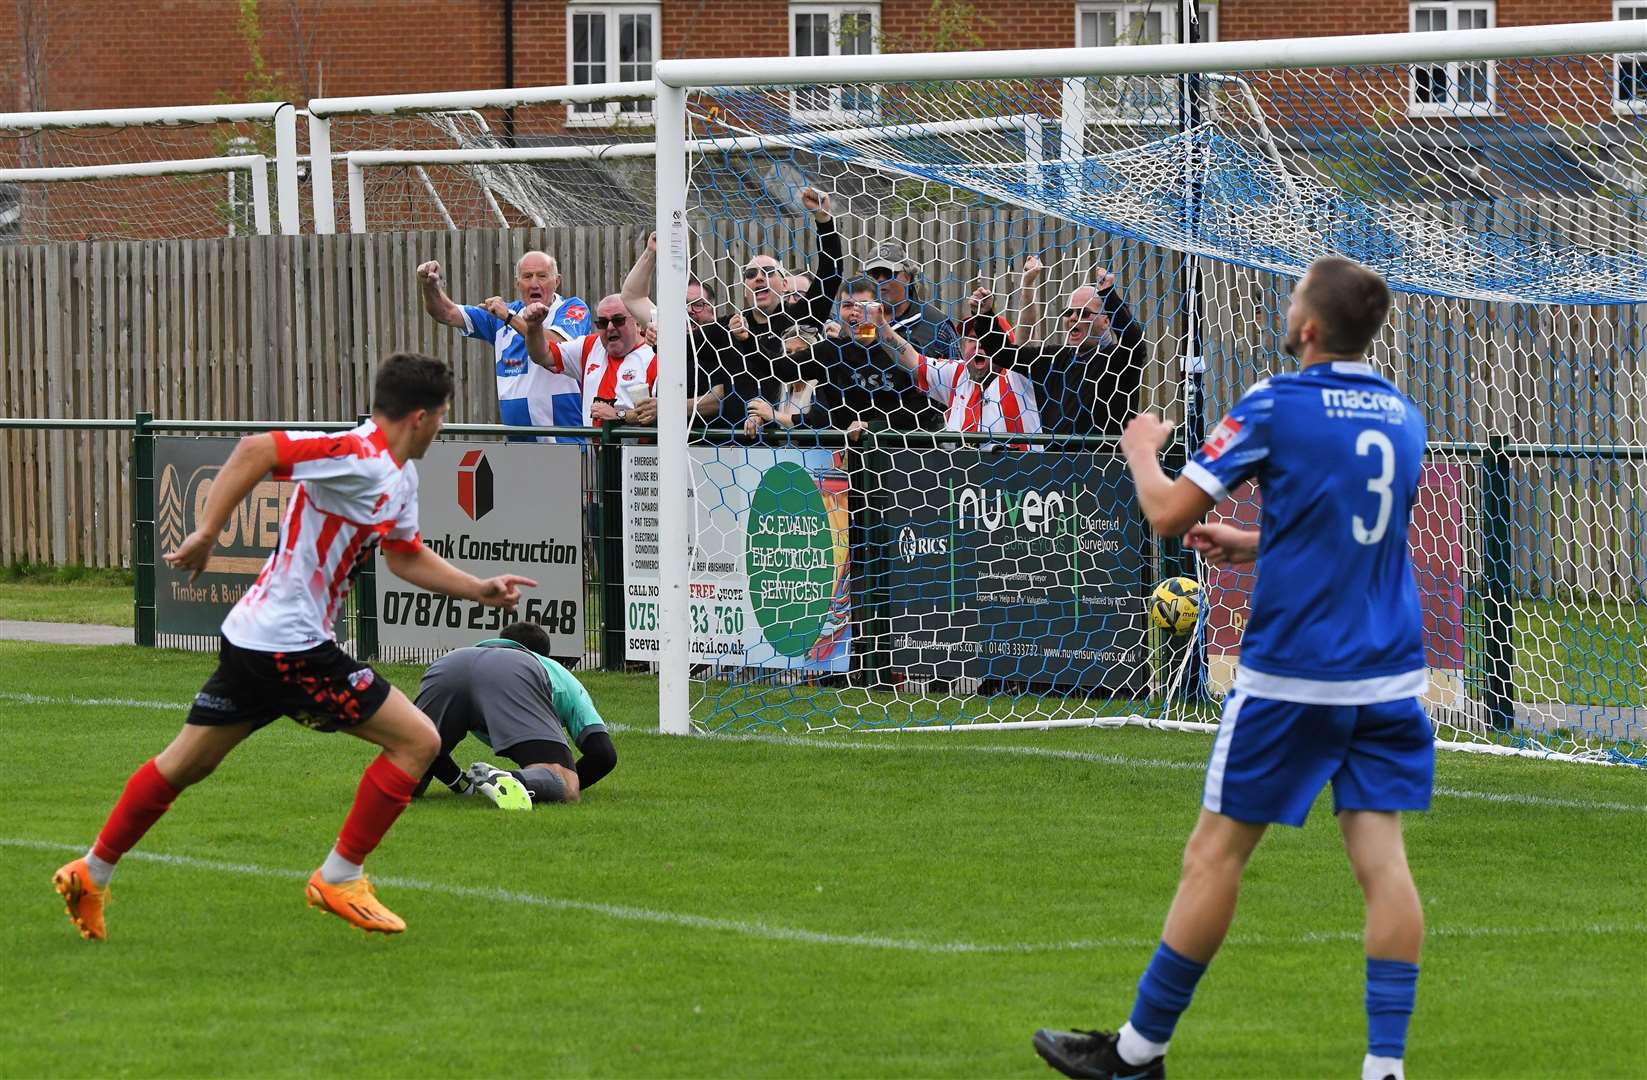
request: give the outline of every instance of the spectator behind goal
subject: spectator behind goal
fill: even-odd
[[[878,328],[898,357],[899,363],[914,374],[916,386],[945,411],[945,431],[1037,434],[1043,431],[1035,388],[1023,374],[1000,365],[971,331],[959,339],[959,361],[924,356],[889,325],[884,309],[877,307],[872,311]],[[1015,449],[1030,449],[1030,443],[1006,444]],[[981,449],[998,449],[1003,444],[986,442]]]
[[[546,309],[545,321],[551,334],[564,341],[590,332],[589,306],[579,297],[558,294],[561,279],[555,259],[542,251],[528,251],[516,263],[517,300],[507,303],[494,295],[478,305],[458,305],[448,297],[443,287],[440,262],[430,260],[419,265],[416,271],[426,313],[437,322],[460,329],[465,336],[492,344],[501,423],[514,426],[577,426],[582,422],[583,400],[577,384],[565,376],[554,374],[530,362],[524,338],[528,330],[520,312],[529,305],[542,304]],[[515,436],[512,441],[530,441],[529,437]],[[557,439],[546,437],[537,441],[553,442]]]
[[[889,324],[921,353],[928,356],[950,358],[954,351],[958,335],[955,327],[945,313],[935,304],[921,301],[919,294],[920,268],[899,242],[889,240],[881,243],[863,267],[863,272],[875,285],[878,293],[874,298],[887,307]]]
[[[734,380],[724,366],[736,356],[731,332],[717,311],[718,299],[714,282],[690,277],[686,291],[689,342],[688,365],[688,395],[693,415],[700,420],[737,425],[743,421],[742,402],[746,396],[733,393]],[[653,233],[623,282],[621,296],[627,308],[643,328],[655,334],[656,305],[649,295],[655,271],[657,237]]]

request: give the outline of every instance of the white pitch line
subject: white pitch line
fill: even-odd
[[[1158,938],[1107,938],[1045,942],[1007,942],[937,941],[868,934],[838,934],[748,920],[740,920],[593,901],[554,897],[518,890],[445,883],[386,875],[373,878],[377,884],[453,897],[592,914],[618,920],[713,931],[784,943],[877,949],[937,955],[1018,955],[1115,949],[1146,950],[1158,944]],[[1425,932],[1432,938],[1511,938],[1556,935],[1647,935],[1647,924],[1601,924],[1486,927],[1429,927]],[[132,851],[125,858],[184,868],[293,881],[306,881],[309,872],[181,855]],[[1273,947],[1361,941],[1361,929],[1305,931],[1290,937],[1233,934],[1225,944],[1236,947]],[[0,847],[42,851],[80,852],[85,846],[18,838],[0,838]]]
[[[92,698],[58,697],[11,691],[0,691],[0,700],[26,704],[59,705],[95,707],[121,707],[142,708],[186,713],[190,706],[186,703],[160,702],[148,700],[117,698]]]
[[[1021,745],[899,744],[834,736],[750,732],[742,733],[711,733],[695,736],[700,740],[737,743],[755,743],[818,750],[881,752],[952,753],[1010,755],[1124,767],[1199,772],[1205,768],[1202,762],[1152,758]],[[1565,798],[1436,786],[1435,796],[1521,806],[1596,812],[1647,814],[1647,804]],[[181,715],[187,712],[189,704],[136,699],[56,697],[11,691],[0,691],[0,700],[31,704],[97,707],[117,706],[172,711]],[[657,729],[610,722],[609,730],[627,735],[661,736]]]

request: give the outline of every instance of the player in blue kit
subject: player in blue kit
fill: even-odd
[[[507,303],[495,296],[478,305],[458,305],[445,294],[439,261],[422,262],[416,269],[425,310],[430,317],[492,347],[501,423],[514,426],[580,426],[583,422],[583,397],[580,383],[564,374],[553,373],[529,361],[525,339],[528,323],[541,322],[545,331],[564,341],[590,333],[592,324],[589,306],[580,298],[557,293],[561,280],[555,258],[541,251],[528,251],[516,262],[517,300]],[[530,441],[530,437],[511,437],[515,441]],[[538,441],[553,442],[557,439],[546,436]],[[563,441],[580,441],[575,436]]]
[[[1033,1043],[1044,1060],[1069,1077],[1160,1078],[1173,1029],[1230,926],[1245,865],[1271,822],[1298,826],[1329,781],[1345,848],[1365,898],[1367,1050],[1363,1080],[1403,1080],[1404,1045],[1415,994],[1424,919],[1402,841],[1400,812],[1429,808],[1434,772],[1433,731],[1419,699],[1427,684],[1419,601],[1408,550],[1408,530],[1427,437],[1418,409],[1363,359],[1389,314],[1390,292],[1380,276],[1344,258],[1326,258],[1313,263],[1292,293],[1284,348],[1302,361],[1302,371],[1261,380],[1241,399],[1175,481],[1166,477],[1157,460],[1172,427],[1144,413],[1131,420],[1121,441],[1143,510],[1157,534],[1184,537],[1211,564],[1258,561],[1258,577],[1237,671],[1208,764],[1200,817],[1185,849],[1183,873],[1156,952],[1140,980],[1130,1021],[1117,1032],[1040,1030]],[[1195,523],[1246,479],[1256,479],[1264,499],[1258,532]]]

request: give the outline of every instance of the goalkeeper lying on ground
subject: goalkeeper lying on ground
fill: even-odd
[[[578,802],[580,794],[614,769],[617,757],[610,736],[587,692],[568,670],[549,656],[550,640],[540,625],[517,622],[505,628],[498,637],[449,653],[429,666],[422,679],[416,704],[435,724],[441,736],[441,751],[415,791],[420,795],[434,778],[461,795],[484,794],[502,809],[530,809],[537,802]],[[450,754],[469,732],[520,767],[505,771],[483,761],[461,772]],[[572,745],[577,745],[580,756],[574,769]]]

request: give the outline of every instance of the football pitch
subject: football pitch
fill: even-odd
[[[1195,816],[1208,737],[1143,731],[670,738],[655,735],[655,683],[648,677],[588,674],[586,683],[615,728],[619,767],[580,804],[510,814],[438,791],[413,805],[369,863],[383,898],[410,923],[399,939],[370,938],[304,906],[302,882],[331,845],[372,747],[282,721],[253,737],[207,782],[185,793],[116,875],[106,944],[78,940],[48,882],[52,869],[87,846],[130,771],[169,740],[213,658],[181,652],[0,643],[0,743],[7,769],[0,851],[6,913],[0,1000],[0,1074],[29,1075],[407,1075],[463,1072],[619,1076],[1050,1076],[1028,1044],[1036,1026],[1111,1026],[1123,1019],[1174,887],[1182,841]],[[1435,810],[1409,819],[1408,848],[1430,926],[1407,1060],[1413,1076],[1641,1076],[1647,1035],[1646,775],[1637,770],[1441,754]],[[1206,978],[1172,1045],[1176,1077],[1354,1076],[1365,1048],[1359,899],[1325,801],[1302,830],[1274,829],[1253,861],[1230,943]],[[410,692],[418,668],[382,669]],[[463,764],[485,749],[470,741],[457,754]]]

